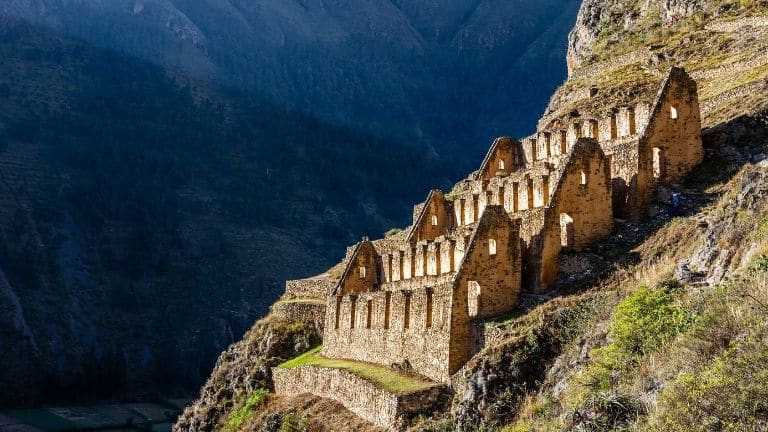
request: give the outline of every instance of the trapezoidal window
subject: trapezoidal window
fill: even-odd
[[[573,247],[574,241],[574,235],[573,220],[568,214],[562,213],[560,215],[561,241],[561,247]]]
[[[657,147],[653,147],[653,174],[654,178],[662,178],[664,175],[664,163],[665,165],[663,150]]]
[[[499,160],[498,165],[498,169],[501,170],[505,170],[505,164],[504,160]]]
[[[365,279],[366,277],[366,267],[362,266],[358,267],[359,278],[361,279]]]
[[[426,297],[426,322],[425,324],[427,328],[432,327],[433,313],[433,295],[431,290],[427,290]]]
[[[489,239],[488,243],[489,247],[489,255],[496,255],[497,251],[497,244],[495,239]]]
[[[366,324],[366,328],[370,329],[371,328],[372,320],[372,311],[373,307],[372,302],[373,301],[369,300],[367,302],[367,311]]]
[[[339,330],[340,316],[342,299],[340,296],[336,298],[335,319],[335,323],[334,328]]]
[[[568,150],[567,145],[567,133],[565,130],[561,130],[560,133],[560,154],[567,154]]]
[[[468,315],[471,317],[476,317],[479,313],[481,290],[481,288],[478,282],[474,281],[468,281]]]
[[[595,139],[599,139],[599,125],[597,120],[589,120],[590,137]]]
[[[628,122],[629,134],[632,135],[636,134],[636,122],[635,113],[634,109],[630,108],[627,111],[628,118]]]
[[[404,329],[408,329],[410,325],[410,315],[411,303],[411,299],[409,295],[406,295],[404,301],[404,314],[403,327]]]
[[[588,180],[587,175],[588,174],[584,171],[581,171],[580,174],[580,184],[582,185],[586,185]]]
[[[677,119],[678,117],[678,112],[676,107],[672,106],[670,108],[670,118],[673,119]]]
[[[431,222],[432,226],[437,226],[438,224],[438,219],[437,215],[432,215],[431,218]]]
[[[390,298],[390,293],[386,291],[385,296],[384,318],[384,327],[385,329],[389,329],[390,314],[390,302],[391,302]]]

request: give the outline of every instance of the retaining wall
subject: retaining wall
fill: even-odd
[[[310,366],[304,366],[293,368],[272,368],[272,374],[276,394],[283,396],[294,396],[309,393],[319,397],[335,400],[360,417],[379,426],[395,431],[403,430],[411,418],[436,406],[446,388],[440,385],[435,385],[424,390],[400,394],[392,393],[376,385],[345,370]]]

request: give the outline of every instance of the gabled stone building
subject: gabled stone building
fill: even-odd
[[[373,241],[365,239],[348,250],[346,264],[336,285],[320,294],[326,298],[322,356],[388,365],[408,365],[415,373],[444,384],[483,346],[479,331],[484,320],[505,315],[516,307],[521,292],[542,292],[551,287],[557,276],[561,252],[565,247],[576,252],[611,233],[615,216],[638,219],[646,214],[658,182],[676,183],[703,159],[696,83],[681,69],[673,68],[665,76],[653,103],[612,109],[602,118],[585,113],[540,122],[540,131],[520,141],[505,137],[495,139],[477,171],[458,183],[450,193],[432,190],[423,204],[414,207],[413,220],[405,235]],[[280,371],[278,382],[288,378],[288,372]],[[292,381],[292,389],[303,387]]]

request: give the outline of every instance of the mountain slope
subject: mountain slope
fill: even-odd
[[[452,377],[454,395],[451,409],[417,418],[409,430],[589,431],[618,430],[680,431],[763,430],[768,426],[765,401],[768,394],[768,335],[765,318],[768,301],[768,188],[768,79],[768,59],[763,55],[768,41],[768,2],[585,0],[570,40],[571,78],[552,95],[543,125],[560,116],[579,117],[582,110],[594,111],[653,96],[661,72],[673,64],[685,65],[698,81],[704,123],[705,162],[680,184],[665,185],[647,218],[639,223],[617,222],[614,233],[579,257],[593,277],[579,283],[562,283],[558,291],[542,296],[529,295],[512,316],[485,324],[494,341]],[[244,377],[254,378],[257,387],[269,388],[268,371],[249,372],[244,365],[262,362],[259,348],[242,357],[234,347],[222,360],[196,401],[179,420],[175,430],[212,430],[229,423],[255,390],[236,382]],[[321,402],[270,396],[268,402],[250,409],[239,430],[263,430],[298,424],[319,430],[332,430],[336,417],[315,407]],[[669,190],[682,192],[684,213],[672,219],[664,211]]]
[[[328,121],[411,142],[416,147],[447,156],[461,152],[471,158],[480,157],[488,140],[498,133],[523,134],[539,113],[549,92],[562,77],[563,41],[576,11],[577,1],[543,1],[455,0],[440,3],[408,1],[384,2],[370,1],[344,2],[284,0],[253,2],[233,0],[122,0],[118,1],[12,0],[0,6],[0,15],[19,17],[101,47],[119,50],[188,74],[261,95],[278,104]],[[544,59],[553,51],[559,54],[545,63],[527,55],[534,48]],[[463,170],[472,164],[461,161]]]
[[[154,65],[82,43],[22,22],[8,24],[0,35],[0,201],[0,309],[0,360],[6,372],[0,375],[0,401],[19,404],[40,399],[63,400],[170,392],[193,388],[209,370],[216,355],[243,332],[254,318],[264,313],[289,274],[318,272],[328,265],[326,250],[340,251],[361,232],[378,231],[409,216],[410,206],[427,188],[426,178],[447,180],[432,158],[413,154],[410,148],[360,131],[330,125],[300,113],[291,112],[254,97],[174,75]],[[399,198],[406,185],[415,190],[407,201]]]

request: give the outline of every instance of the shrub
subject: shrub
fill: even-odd
[[[765,335],[758,335],[749,340],[739,343],[700,371],[681,373],[661,394],[658,410],[651,420],[651,430],[666,431],[697,431],[720,430],[726,431],[765,430],[768,426],[768,346]]]
[[[692,314],[683,306],[678,304],[680,290],[677,282],[672,283],[668,282],[661,285],[655,289],[644,287],[629,296],[617,306],[613,317],[610,333],[617,347],[625,352],[643,355],[657,350],[680,333],[686,330],[692,321]]]

